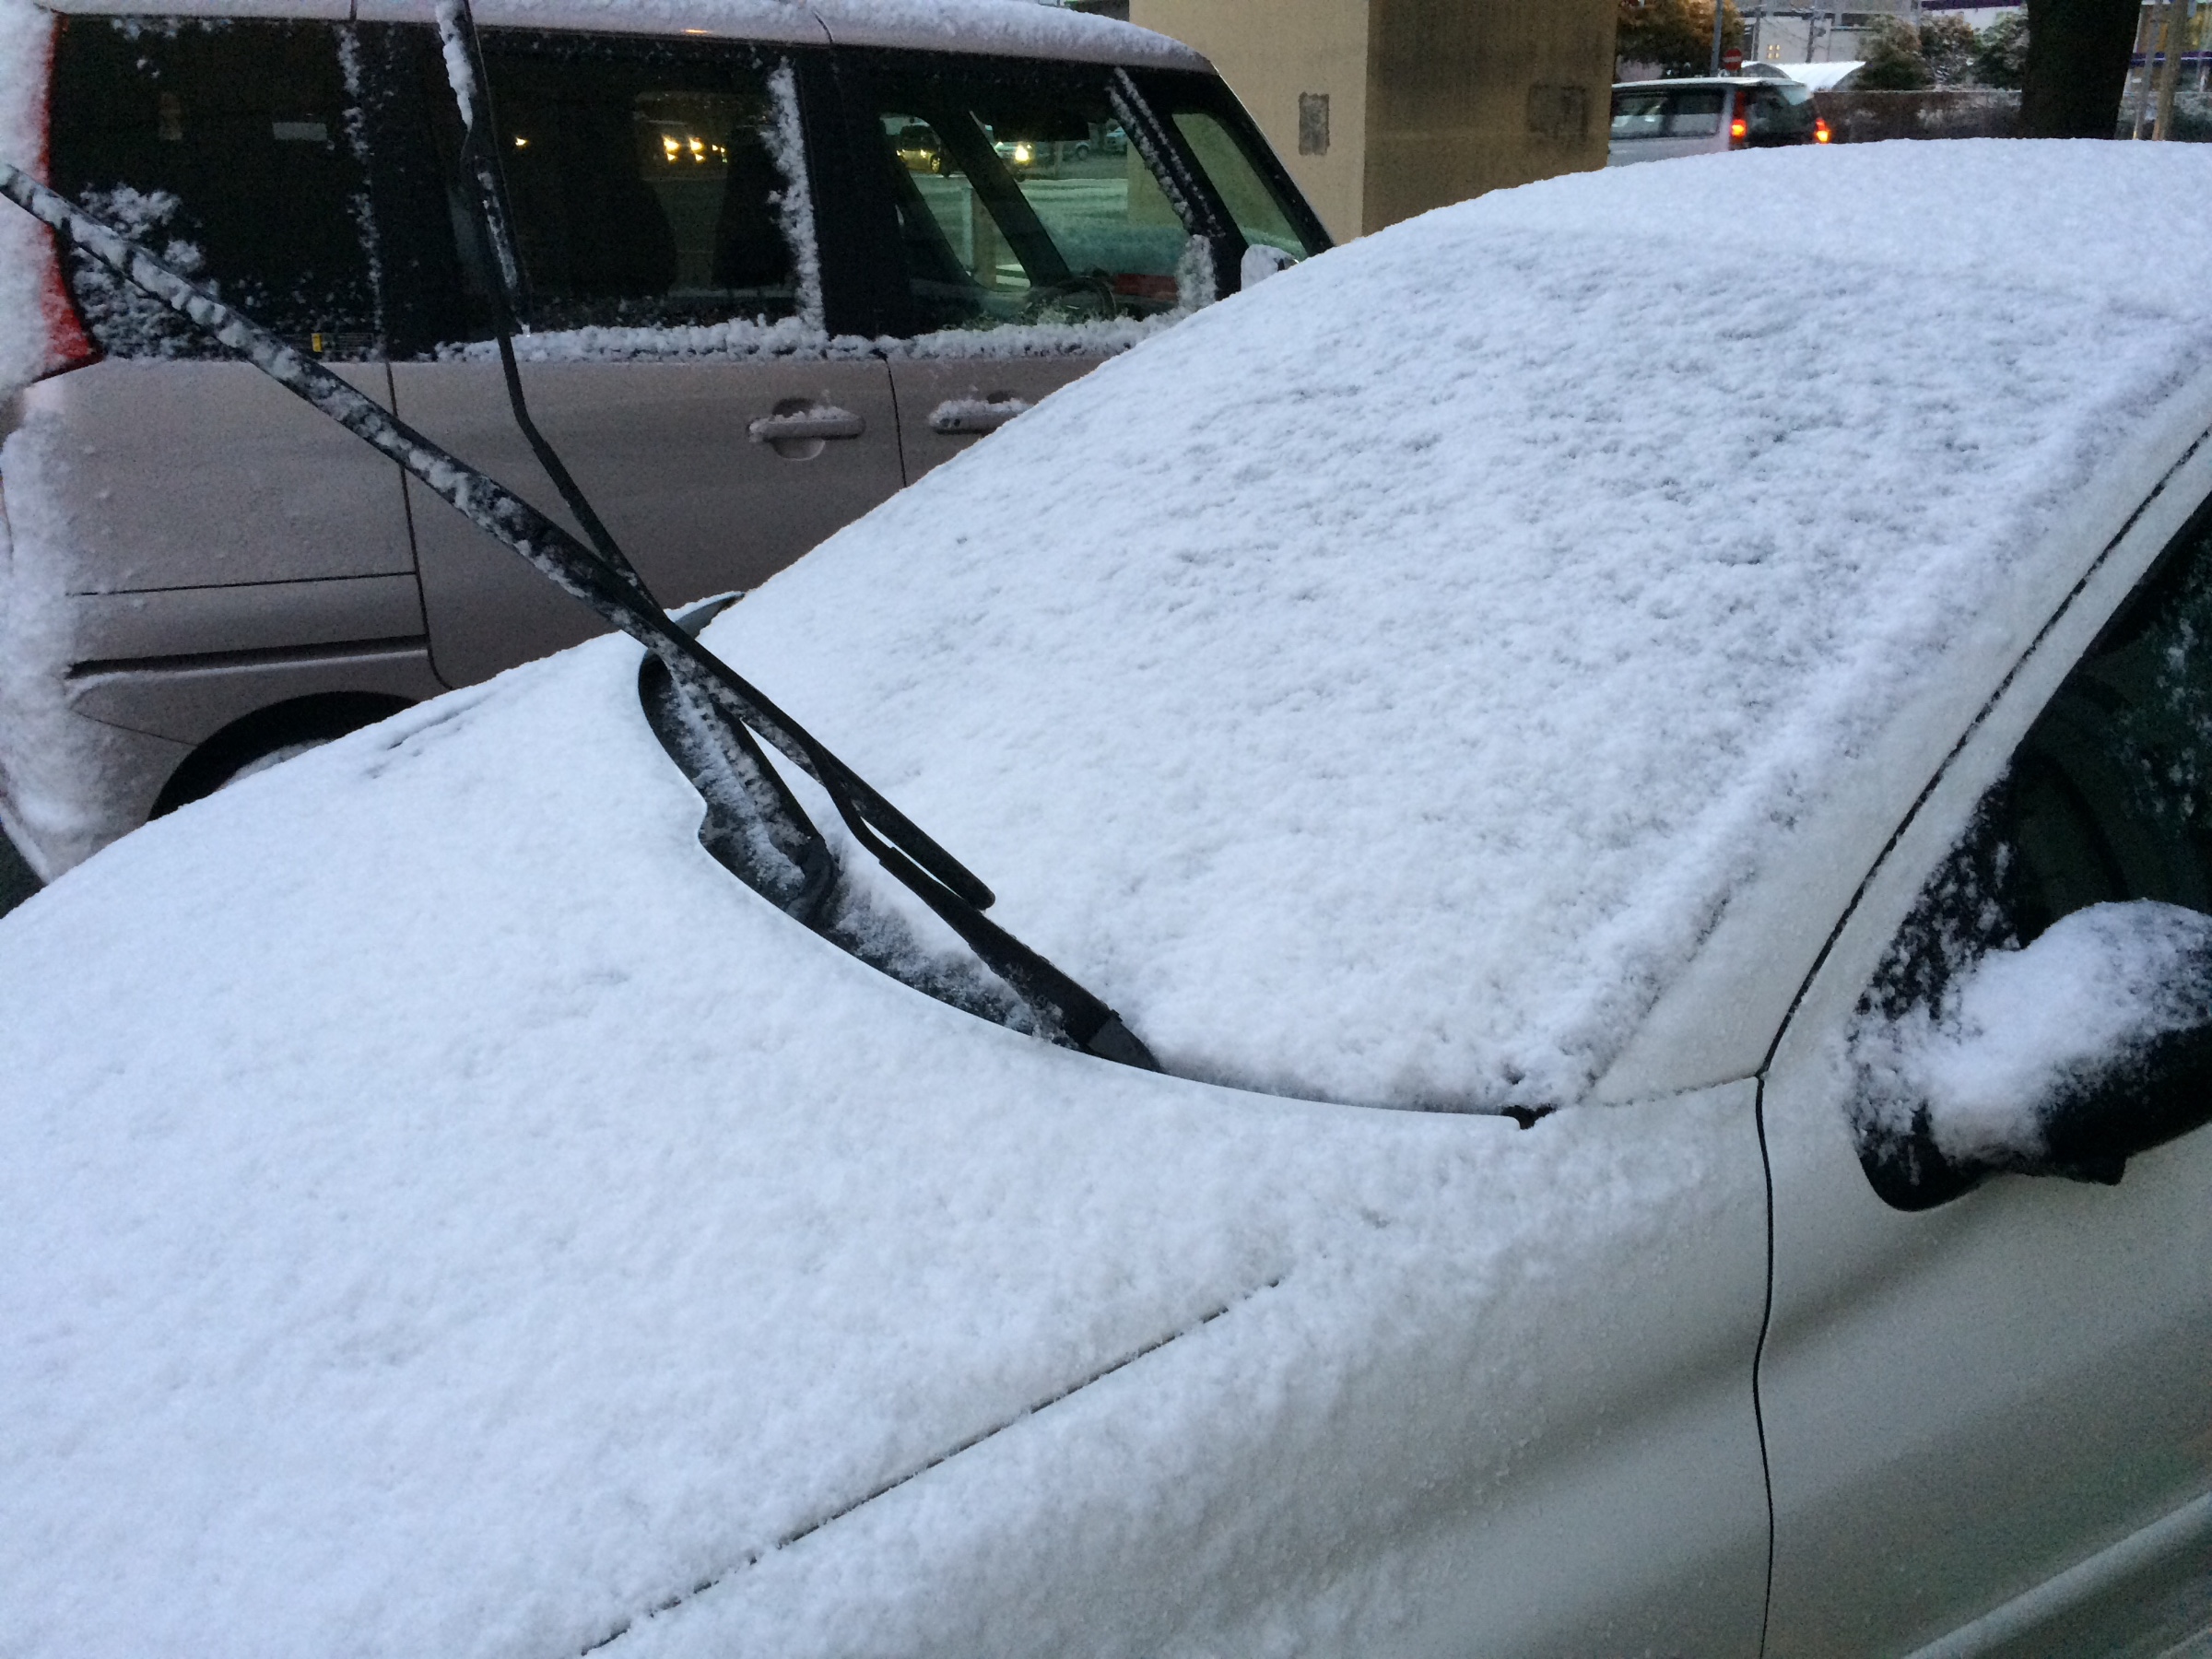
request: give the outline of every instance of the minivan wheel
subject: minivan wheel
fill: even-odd
[[[380,693],[347,692],[300,700],[257,711],[232,723],[206,741],[181,764],[158,796],[148,818],[159,818],[254,773],[327,743],[411,706],[408,699]]]

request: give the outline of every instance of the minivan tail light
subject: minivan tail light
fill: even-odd
[[[1831,142],[1831,132],[1825,119],[1816,117],[1814,132],[1814,142],[1818,144],[1827,144]]]
[[[40,238],[39,252],[32,255],[38,266],[40,326],[43,350],[33,377],[45,378],[97,362],[104,354],[91,336],[67,288],[57,235],[50,229],[18,218],[12,232]],[[48,143],[53,59],[62,19],[51,18],[44,39],[34,42],[31,49],[39,61],[29,67],[38,103],[32,113],[37,151],[30,163],[41,180],[48,174]]]
[[[99,361],[104,354],[89,335],[66,288],[53,232],[44,231],[47,252],[41,297],[46,359],[37,373],[41,379],[59,374]]]
[[[1744,146],[1747,139],[1748,129],[1747,117],[1740,112],[1731,122],[1729,131],[1731,147],[1739,147]]]

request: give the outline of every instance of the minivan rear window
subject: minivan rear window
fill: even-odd
[[[1803,88],[1776,87],[1759,88],[1751,102],[1747,117],[1748,133],[1755,139],[1762,137],[1792,137],[1810,133],[1815,129],[1816,116],[1810,91]]]
[[[299,21],[63,18],[49,133],[52,182],[282,336],[330,355],[373,354],[379,328],[367,190],[336,32],[330,24]],[[79,254],[71,258],[71,290],[94,337],[111,355],[171,357],[227,355],[157,303]]]

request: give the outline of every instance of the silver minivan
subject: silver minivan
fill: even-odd
[[[926,11],[840,0],[768,6],[676,0],[649,8],[487,0],[477,9],[527,307],[517,346],[532,416],[664,604],[751,585],[1065,382],[1213,299],[1328,245],[1324,230],[1233,97],[1198,54],[1152,32],[1050,7],[980,1]],[[0,401],[0,823],[47,880],[130,829],[276,759],[596,632],[594,617],[355,439],[89,263],[57,264],[45,323],[50,373]],[[570,522],[512,418],[495,346],[492,291],[458,171],[461,128],[429,0],[170,1],[159,15],[118,14],[112,0],[66,0],[52,9],[44,130],[49,181],[339,373],[436,441]]]
[[[1613,88],[1607,166],[1614,166],[1735,149],[1830,142],[1827,123],[1816,113],[1812,91],[1786,76],[1743,76],[1618,83]]]

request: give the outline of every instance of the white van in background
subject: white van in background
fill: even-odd
[[[529,308],[518,347],[533,417],[664,604],[752,584],[1068,380],[1247,279],[1327,246],[1325,232],[1236,100],[1198,54],[1148,30],[1012,0],[963,0],[922,13],[843,0],[768,6],[678,0],[645,10],[486,0],[477,12]],[[0,824],[46,880],[130,829],[261,764],[596,632],[594,618],[359,441],[88,261],[55,267],[41,327],[47,376],[1,397]],[[31,32],[48,63],[43,110],[0,113],[0,131],[42,135],[48,181],[349,380],[434,441],[561,518],[559,499],[512,422],[497,359],[482,256],[457,181],[458,123],[428,0],[300,0],[288,16],[209,0],[124,16],[107,0],[62,0]]]

